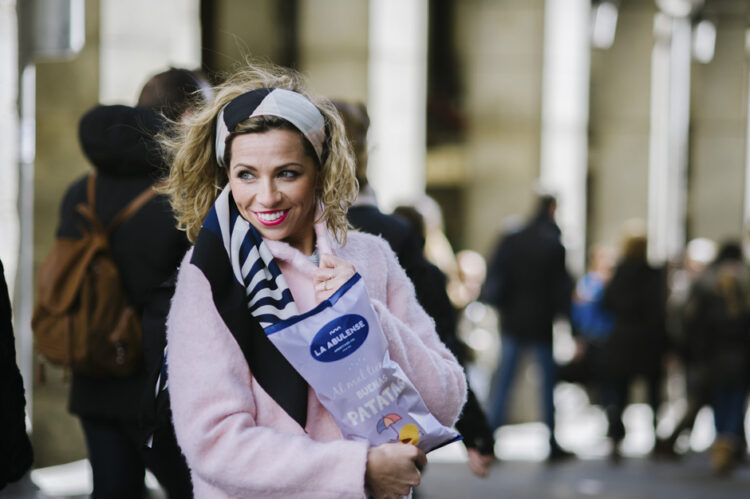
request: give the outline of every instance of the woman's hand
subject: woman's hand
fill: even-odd
[[[339,258],[330,254],[321,254],[319,267],[315,271],[313,275],[313,281],[317,303],[321,302],[333,295],[337,289],[338,289],[354,275],[356,271],[353,265]]]
[[[495,459],[494,455],[481,454],[477,449],[471,448],[467,448],[469,466],[472,472],[476,475],[483,478],[487,476],[489,471],[490,466],[494,463]]]
[[[386,443],[369,449],[366,466],[365,483],[370,492],[375,499],[388,499],[409,495],[412,487],[419,485],[420,481],[420,469],[424,467],[427,461],[425,453],[414,445],[398,443]]]

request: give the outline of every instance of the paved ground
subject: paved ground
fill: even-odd
[[[712,475],[708,467],[708,455],[703,453],[688,455],[680,461],[658,461],[647,458],[625,459],[618,465],[612,465],[607,459],[573,460],[554,465],[537,462],[502,462],[495,466],[487,479],[480,479],[471,474],[466,464],[441,462],[429,464],[423,475],[423,482],[417,493],[417,499],[495,498],[510,499],[518,498],[539,499],[596,498],[619,499],[715,499],[750,498],[750,467],[746,464],[739,468],[729,477],[719,478]]]
[[[517,499],[562,499],[595,498],[618,499],[745,499],[750,497],[750,465],[745,464],[728,477],[720,478],[710,474],[707,453],[690,453],[679,461],[654,460],[647,458],[624,458],[619,465],[613,465],[606,459],[576,459],[553,465],[529,461],[504,461],[497,464],[486,479],[480,479],[471,474],[465,462],[447,461],[430,462],[423,475],[423,482],[414,496],[418,499],[481,499],[486,498]],[[16,484],[0,493],[0,499],[85,499],[87,495],[78,493],[62,494],[43,494],[29,479],[26,483]],[[151,489],[151,499],[164,499],[164,494],[157,489]],[[80,470],[72,473],[80,475]]]

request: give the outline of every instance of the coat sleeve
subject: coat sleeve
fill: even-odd
[[[2,262],[0,262],[0,428],[0,450],[0,490],[4,487],[6,483],[19,480],[31,466],[33,461],[33,451],[25,426],[25,397],[22,377],[16,362],[15,339],[13,332],[11,306],[6,284]]]
[[[189,253],[182,265],[168,320],[168,382],[175,432],[193,475],[232,496],[245,497],[269,496],[280,497],[363,497],[367,447],[365,443],[341,440],[326,442],[313,441],[290,417],[271,428],[256,425],[257,403],[251,384],[251,373],[239,347],[213,304],[209,284],[198,268],[188,263]]]
[[[383,256],[387,270],[384,290],[385,296],[370,296],[372,304],[381,322],[381,326],[388,341],[390,355],[402,368],[419,393],[434,416],[444,425],[451,426],[457,420],[466,399],[467,386],[464,372],[454,356],[439,338],[433,321],[419,304],[416,298],[414,287],[397,261],[392,251],[380,240],[379,248]]]

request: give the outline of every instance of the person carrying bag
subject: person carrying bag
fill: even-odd
[[[426,460],[425,452],[412,441],[428,450],[456,437],[449,427],[457,420],[467,392],[463,370],[438,336],[433,322],[417,302],[413,287],[387,243],[376,236],[349,231],[345,213],[357,191],[351,150],[340,118],[331,102],[306,95],[299,75],[283,68],[251,65],[217,88],[215,102],[196,112],[189,123],[167,142],[172,167],[165,191],[169,193],[178,222],[194,245],[181,264],[167,324],[167,385],[177,440],[191,470],[195,498],[246,497],[393,497],[410,493]],[[317,383],[329,374],[338,394],[338,382],[369,414],[354,428],[366,430],[356,437],[347,427],[361,414],[357,405],[328,404],[334,388]],[[274,342],[299,336],[295,354]],[[302,338],[294,332],[294,317],[302,318],[295,324],[318,338]],[[369,379],[356,370],[376,370],[379,364],[382,372]]]
[[[142,357],[142,340],[140,320],[125,292],[110,246],[110,238],[114,231],[157,194],[150,186],[122,209],[106,227],[96,215],[96,174],[90,174],[87,181],[87,203],[79,203],[75,209],[87,222],[81,228],[82,238],[58,237],[37,273],[36,299],[32,322],[36,350],[50,363],[63,366],[87,375],[125,377],[132,375],[140,368]]]

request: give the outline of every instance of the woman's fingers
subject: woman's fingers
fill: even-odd
[[[320,258],[319,268],[335,268],[337,263],[344,261],[331,254],[327,253],[321,253]]]
[[[419,471],[422,471],[427,463],[427,460],[426,455],[421,449],[414,447],[416,448],[418,452],[414,459],[413,459],[416,466]]]
[[[412,487],[420,484],[420,474],[417,467],[426,465],[426,457],[423,451],[412,445],[397,443],[388,443],[374,447],[369,450],[366,468],[366,483],[375,498],[384,498],[408,495]]]
[[[320,302],[328,298],[357,272],[352,264],[330,254],[322,254],[320,260],[320,266],[314,271],[313,278],[313,283],[317,300]]]
[[[331,289],[333,285],[332,281],[336,279],[336,274],[328,269],[315,269],[313,276],[313,283],[316,289],[320,290]]]
[[[322,269],[332,269],[335,274],[348,274],[347,279],[352,276],[355,272],[354,266],[348,262],[337,257],[331,254],[321,254],[319,268]]]

